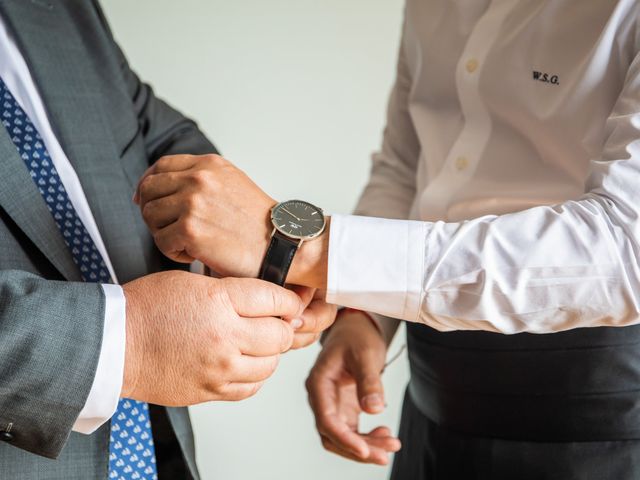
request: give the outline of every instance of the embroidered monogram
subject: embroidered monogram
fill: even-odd
[[[560,83],[559,76],[537,71],[533,71],[533,80],[545,83],[549,83],[555,85],[559,85]]]

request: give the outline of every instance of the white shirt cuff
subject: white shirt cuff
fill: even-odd
[[[328,262],[327,295],[328,302],[371,312],[408,321],[417,321],[419,315],[423,278],[426,235],[424,222],[341,215],[332,215],[331,222]]]
[[[116,411],[122,388],[124,369],[126,337],[126,300],[122,289],[119,285],[103,284],[102,287],[106,296],[105,315],[102,346],[95,376],[87,401],[73,427],[73,431],[85,434],[91,434],[111,418]]]

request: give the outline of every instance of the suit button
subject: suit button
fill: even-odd
[[[0,433],[0,440],[7,442],[11,442],[14,438],[13,434],[5,431]]]

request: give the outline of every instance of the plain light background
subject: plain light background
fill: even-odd
[[[226,157],[235,162],[276,199],[302,198],[323,207],[327,212],[350,213],[368,176],[370,153],[379,147],[387,99],[394,77],[403,6],[401,0],[232,0],[103,0],[103,6],[116,36],[136,71],[154,86],[157,94],[197,121]],[[309,480],[332,479],[375,480],[387,478],[389,469],[350,463],[322,450],[307,401],[303,382],[319,350],[318,346],[285,355],[277,372],[257,396],[241,403],[211,403],[192,408],[199,466],[204,480]],[[397,430],[402,396],[408,376],[404,355],[384,373],[388,408],[383,415],[363,419],[365,430],[384,423]],[[404,342],[401,334],[389,351],[394,354]]]

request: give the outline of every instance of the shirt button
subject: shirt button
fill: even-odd
[[[478,69],[479,65],[479,63],[477,59],[473,58],[468,60],[466,64],[466,68],[467,72],[472,73],[473,73]]]
[[[462,171],[466,169],[468,167],[469,163],[468,159],[465,157],[458,157],[456,160],[455,165],[458,171]]]

